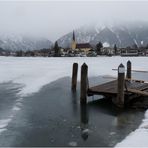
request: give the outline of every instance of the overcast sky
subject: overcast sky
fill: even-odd
[[[88,24],[96,22],[102,23],[106,22],[110,22],[131,21],[147,21],[148,17],[148,1],[110,1],[112,0],[106,1],[84,1],[86,0],[80,1],[61,1],[63,0],[57,1],[37,1],[33,0],[27,1],[7,1],[3,0],[5,1],[0,1],[0,32],[4,32],[32,34],[44,36],[53,41],[54,41],[61,36],[85,24]]]

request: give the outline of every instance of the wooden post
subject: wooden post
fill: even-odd
[[[87,79],[88,75],[88,66],[84,63],[81,67],[81,83],[80,96],[80,100],[81,104],[86,104],[87,102],[87,96],[88,82],[88,77]]]
[[[73,91],[76,91],[77,83],[77,79],[78,67],[78,63],[73,63],[73,67],[72,76],[72,87],[71,87]]]
[[[127,71],[126,78],[131,79],[131,61],[128,61],[127,64]]]
[[[116,102],[118,107],[119,107],[123,108],[124,106],[124,88],[125,84],[124,86],[125,80],[125,68],[123,64],[120,64],[118,68],[118,75],[117,90],[117,101]]]

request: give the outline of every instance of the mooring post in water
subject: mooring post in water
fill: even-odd
[[[124,86],[125,82],[125,68],[123,64],[120,64],[118,68],[118,75],[117,90],[117,102],[116,100],[117,106],[118,106],[122,108],[124,107],[124,88],[125,84]]]
[[[76,91],[77,83],[77,79],[78,67],[78,63],[73,63],[72,76],[72,87],[71,87],[73,91]]]
[[[127,71],[126,78],[131,79],[131,72],[132,66],[131,65],[131,61],[128,60],[127,63]]]
[[[80,100],[81,104],[86,104],[87,102],[87,97],[88,83],[88,66],[84,63],[81,67],[81,82],[80,86],[81,84],[80,89]]]

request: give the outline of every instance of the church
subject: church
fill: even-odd
[[[84,52],[85,54],[89,54],[88,53],[91,49],[91,45],[88,43],[76,43],[75,34],[73,30],[73,36],[71,46],[72,51],[73,50],[77,50],[78,52],[78,50]]]

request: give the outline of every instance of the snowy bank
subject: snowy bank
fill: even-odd
[[[140,125],[138,129],[137,129],[128,135],[122,142],[118,143],[115,147],[130,147],[128,148],[135,147],[140,147],[138,148],[142,147],[146,147],[144,148],[148,147],[148,109],[145,114],[145,119],[143,119],[143,121],[141,125]]]

